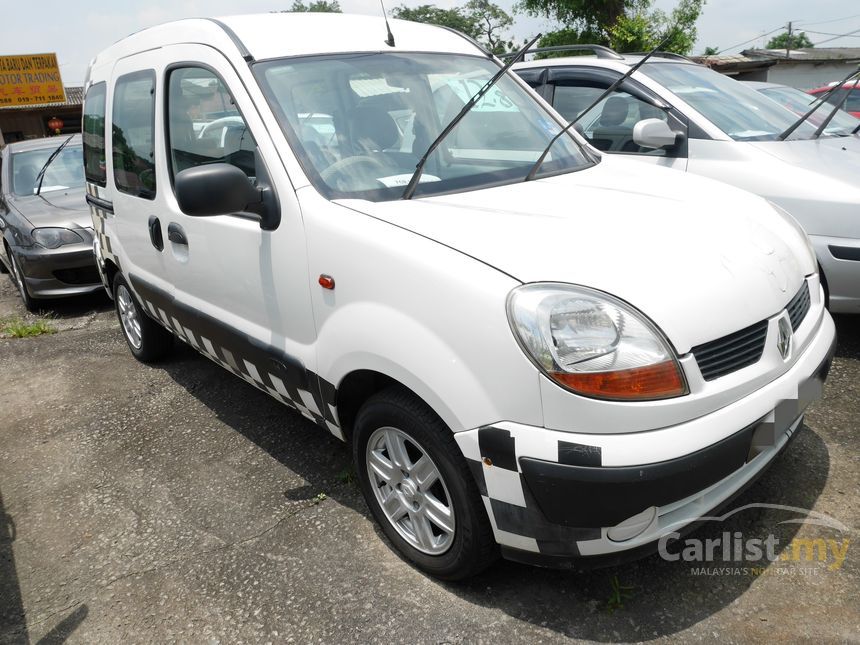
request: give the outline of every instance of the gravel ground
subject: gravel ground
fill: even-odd
[[[714,575],[713,568],[739,566],[717,559],[703,575],[690,562],[667,562],[656,555],[628,565],[582,573],[545,570],[502,562],[469,583],[447,584],[426,577],[398,558],[372,522],[351,474],[348,449],[324,432],[185,347],[155,368],[136,363],[126,349],[107,298],[98,297],[48,306],[57,333],[26,339],[0,338],[0,643],[275,642],[553,642],[575,639],[598,641],[761,641],[860,642],[860,546],[855,545],[860,514],[857,418],[860,413],[860,318],[838,318],[839,347],[824,398],[807,413],[806,427],[766,474],[732,506],[763,502],[814,510],[845,525],[843,531],[811,523],[779,523],[805,516],[774,508],[741,510],[723,523],[708,523],[690,537],[705,539],[740,530],[744,538],[777,536],[784,558],[792,555],[791,539],[823,539],[848,550],[840,567],[828,551],[825,561],[785,560]],[[5,275],[0,278],[0,320],[25,316]]]

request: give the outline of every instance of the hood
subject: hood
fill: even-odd
[[[789,164],[813,172],[820,173],[829,178],[843,181],[853,186],[857,185],[860,174],[860,137],[855,135],[847,137],[832,137],[809,140],[776,141],[772,142],[750,142],[750,145]]]
[[[376,203],[345,199],[344,205],[428,237],[492,266],[522,282],[553,281],[583,285],[615,295],[642,311],[665,332],[679,353],[686,353],[691,347],[723,336],[780,312],[798,290],[805,274],[814,272],[814,265],[801,234],[761,198],[713,181],[616,157],[606,157],[592,169],[539,180],[445,196]]]
[[[17,196],[10,200],[18,212],[29,221],[33,227],[92,228],[92,221],[88,205],[85,200],[85,188],[80,188],[74,189],[51,191],[31,196]]]

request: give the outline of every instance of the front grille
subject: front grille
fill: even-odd
[[[722,338],[694,347],[692,350],[704,379],[709,381],[754,364],[761,358],[764,348],[767,333],[768,321],[764,320]]]
[[[96,267],[93,264],[92,266],[70,269],[63,269],[52,272],[56,278],[62,282],[72,285],[83,285],[100,283],[100,278]]]
[[[791,323],[792,329],[796,331],[802,322],[809,310],[811,302],[808,284],[805,280],[797,294],[792,299],[786,307]]]

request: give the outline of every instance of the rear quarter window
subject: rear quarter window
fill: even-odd
[[[114,182],[119,191],[147,199],[155,199],[156,189],[154,146],[155,73],[152,69],[120,76],[114,90],[112,121],[112,151]]]
[[[83,125],[83,142],[85,173],[86,180],[102,187],[106,187],[105,134],[106,96],[106,85],[103,81],[91,86],[87,92],[84,106]]]

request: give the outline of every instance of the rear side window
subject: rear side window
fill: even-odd
[[[154,199],[156,192],[156,182],[154,164],[154,138],[155,74],[151,69],[122,76],[117,80],[114,92],[112,123],[112,144],[114,179],[117,189],[123,192],[147,199]]]
[[[83,125],[83,142],[85,173],[86,180],[102,187],[106,187],[105,134],[106,94],[106,85],[103,81],[91,86],[87,92],[84,106]]]

